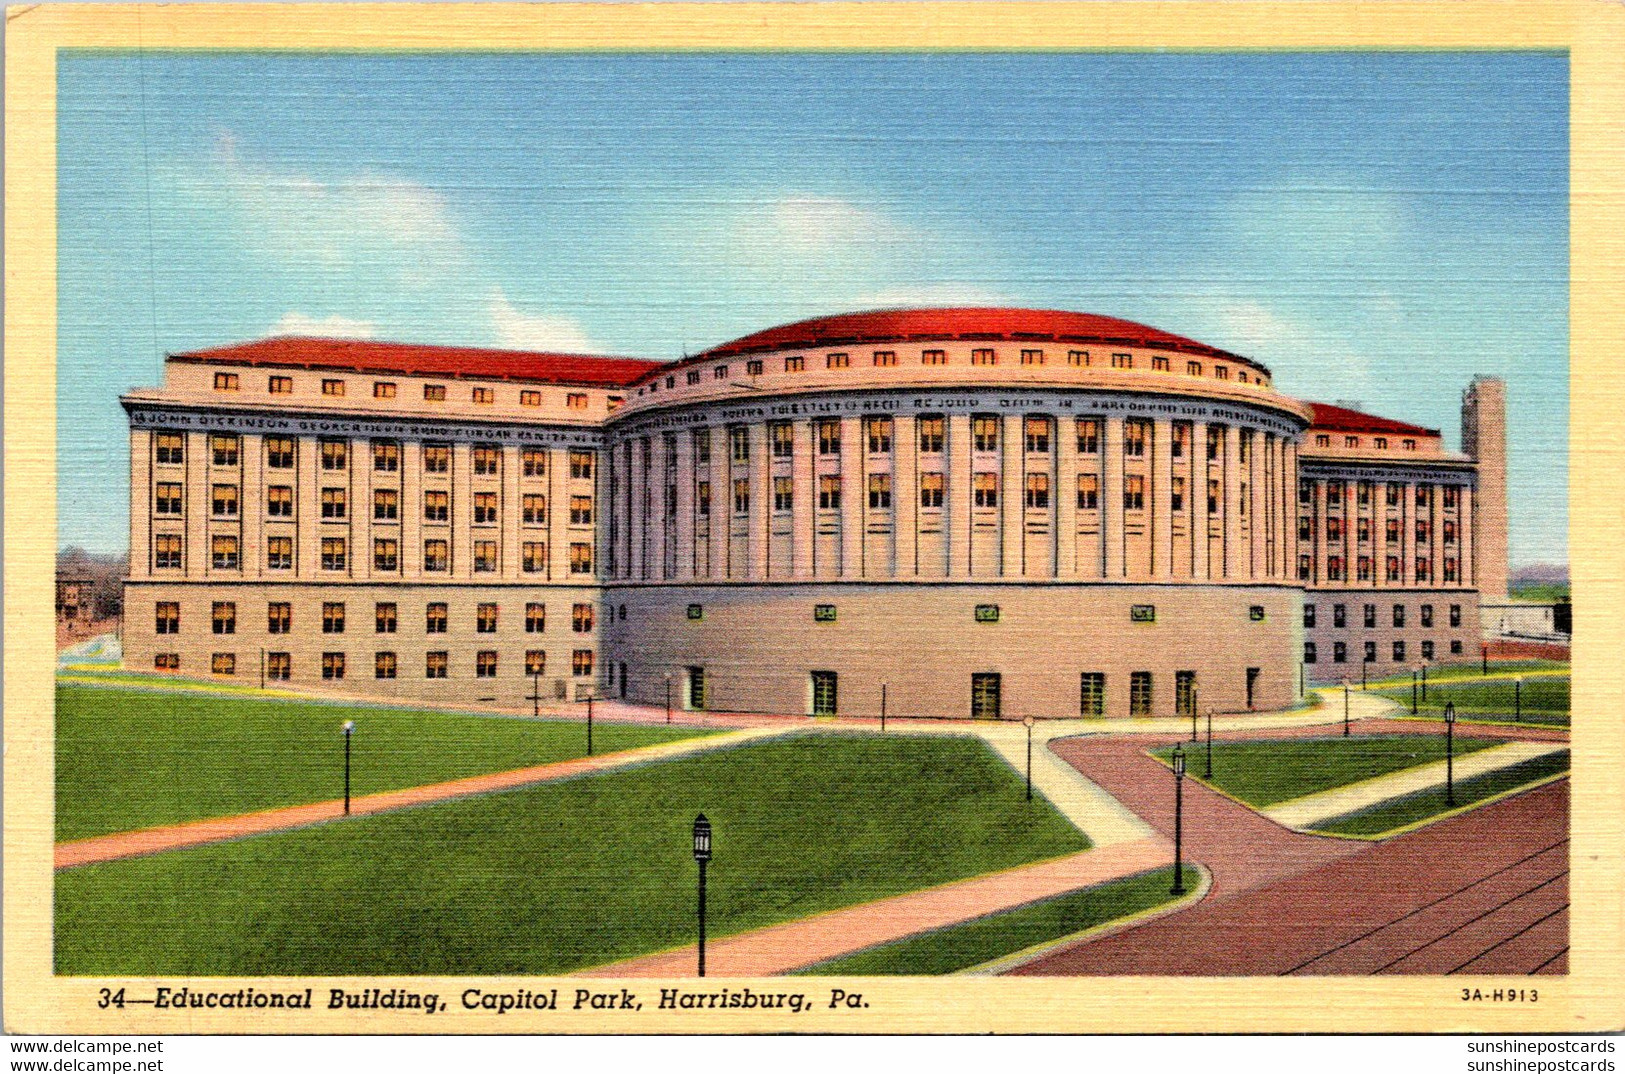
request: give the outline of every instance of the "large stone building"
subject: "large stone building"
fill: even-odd
[[[806,321],[747,336],[678,363],[311,339],[275,339],[170,357],[163,389],[124,396],[131,426],[132,528],[125,654],[133,667],[321,686],[356,694],[517,704],[539,687],[546,698],[604,695],[730,711],[878,713],[884,688],[891,713],[941,716],[1128,715],[1277,708],[1294,702],[1303,681],[1459,654],[1477,644],[1478,592],[1505,581],[1504,403],[1499,381],[1475,380],[1463,405],[1466,456],[1444,451],[1439,432],[1282,395],[1258,362],[1131,322],[1084,314],[1008,309],[937,309],[854,314]]]

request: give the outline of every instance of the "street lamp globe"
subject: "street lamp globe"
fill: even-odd
[[[1186,767],[1186,757],[1182,746],[1176,746],[1171,755],[1175,775],[1179,778],[1184,778]]]
[[[353,734],[356,726],[354,720],[346,720],[342,726],[343,733],[347,735]]]
[[[693,839],[693,855],[696,862],[708,862],[712,857],[711,841],[712,837],[712,826],[703,813],[698,815],[693,825],[692,835]]]

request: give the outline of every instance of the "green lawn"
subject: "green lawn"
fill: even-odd
[[[1150,872],[835,959],[804,970],[802,974],[870,976],[946,974],[977,966],[1050,940],[1057,940],[1098,925],[1170,902],[1173,871],[1172,866]],[[1201,880],[1195,867],[1183,868],[1186,890],[1194,890]]]
[[[1446,702],[1453,703],[1459,716],[1513,721],[1520,711],[1522,720],[1533,723],[1568,725],[1570,715],[1570,679],[1566,676],[1526,678],[1519,689],[1511,679],[1481,679],[1477,681],[1430,683],[1424,703],[1418,690],[1418,714],[1441,717]],[[1385,689],[1377,691],[1401,703],[1409,713],[1411,693],[1408,682],[1402,689]]]
[[[352,792],[357,795],[571,758],[586,752],[583,722],[539,721],[439,712],[71,685],[56,689],[56,838],[63,840],[339,797],[343,789],[343,721],[357,721],[352,747]],[[594,752],[622,750],[704,732],[594,721]]]
[[[1570,663],[1537,658],[1489,660],[1487,674],[1490,679],[1513,674],[1543,674],[1554,673],[1567,674],[1571,667]],[[1485,677],[1480,659],[1472,659],[1448,663],[1430,664],[1428,670],[1430,693],[1434,682],[1469,679],[1481,679]],[[1407,699],[1411,680],[1411,671],[1406,665],[1372,664],[1368,666],[1367,684],[1371,689],[1404,687]],[[1360,682],[1359,665],[1352,665],[1351,681],[1356,684]]]
[[[1460,808],[1523,785],[1567,771],[1570,763],[1569,751],[1539,757],[1455,783],[1455,807],[1447,804],[1445,787],[1432,788],[1386,802],[1362,811],[1335,818],[1313,825],[1316,830],[1350,835],[1378,835],[1445,812],[1453,808]]]
[[[977,739],[820,735],[784,739],[576,780],[61,872],[55,884],[56,972],[76,975],[556,974],[693,942],[696,880],[689,829],[702,810],[715,827],[707,912],[712,936],[720,936],[1084,849],[1089,841],[1044,801],[1023,802],[1021,778]]]
[[[1444,759],[1446,747],[1443,735],[1402,735],[1260,740],[1248,742],[1215,742],[1212,785],[1255,808],[1265,808],[1273,804]],[[1186,743],[1187,774],[1200,778],[1205,770],[1205,745]],[[1457,756],[1499,744],[1498,740],[1456,736],[1454,747]],[[1154,750],[1154,755],[1167,764],[1172,748]]]

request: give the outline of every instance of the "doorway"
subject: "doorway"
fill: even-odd
[[[830,671],[812,671],[811,675],[812,697],[812,715],[817,716],[835,716],[838,710],[838,682],[837,673]]]
[[[1246,708],[1251,712],[1255,706],[1255,688],[1261,669],[1256,667],[1248,667],[1246,671]]]
[[[982,719],[995,720],[1000,718],[1001,704],[1001,675],[997,673],[972,673],[971,715],[973,719]]]

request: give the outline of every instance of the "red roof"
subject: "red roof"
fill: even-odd
[[[1237,361],[1268,372],[1262,365],[1243,357],[1142,324],[1108,316],[1063,311],[988,307],[958,307],[881,310],[813,318],[753,333],[703,352],[695,360],[774,350],[949,339],[1084,343],[1142,347]]]
[[[1314,413],[1310,430],[1325,430],[1343,432],[1389,433],[1436,437],[1440,435],[1439,430],[1396,421],[1325,403],[1308,403]]]
[[[224,362],[238,364],[436,376],[503,379],[600,387],[624,387],[668,363],[629,358],[306,337],[274,337],[268,339],[170,355],[176,360]]]

